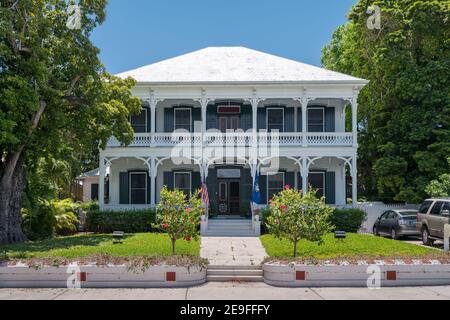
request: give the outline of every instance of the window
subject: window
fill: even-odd
[[[450,202],[445,202],[442,208],[441,212],[445,211],[447,211],[445,210],[450,211]]]
[[[99,184],[91,184],[91,200],[96,201],[98,201],[99,197]]]
[[[444,202],[440,201],[436,202],[431,210],[430,214],[435,215],[440,215],[442,206],[443,206]]]
[[[147,173],[145,172],[130,172],[130,204],[146,204],[147,202]]]
[[[174,111],[174,130],[178,130],[183,129],[189,132],[192,132],[192,110],[189,108],[175,108]]]
[[[130,116],[130,121],[131,125],[133,128],[135,133],[143,133],[147,132],[147,112],[148,112],[147,108],[143,108],[140,114],[138,115],[134,115]]]
[[[325,194],[325,173],[323,172],[311,172],[309,175],[309,185],[311,186],[312,190],[316,190],[317,192],[317,197],[323,197]]]
[[[174,185],[175,189],[182,191],[188,196],[191,192],[191,173],[189,172],[175,172],[174,175]]]
[[[419,213],[422,214],[427,214],[433,202],[431,201],[425,201],[421,206],[419,210]]]
[[[219,200],[222,201],[226,201],[227,199],[227,183],[225,182],[221,182],[219,185]]]
[[[389,212],[385,212],[380,218],[380,220],[384,220],[388,219],[389,213],[391,212],[387,211]]]
[[[274,175],[268,175],[267,178],[267,193],[268,201],[272,199],[274,195],[278,194],[280,192],[284,189],[285,183],[285,172],[281,172]]]
[[[268,108],[267,111],[267,131],[269,132],[276,131],[280,132],[284,132],[284,109],[282,108]]]
[[[311,132],[324,132],[325,130],[325,123],[324,108],[309,108],[308,111],[308,131]]]

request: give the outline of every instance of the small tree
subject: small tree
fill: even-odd
[[[434,180],[427,186],[426,191],[430,197],[449,197],[450,195],[450,173],[446,173],[442,175],[436,180]],[[450,167],[450,156],[447,160]]]
[[[200,223],[200,218],[204,213],[204,209],[202,206],[202,202],[198,191],[188,197],[181,190],[169,191],[166,186],[161,190],[160,201],[157,207],[156,218],[156,224],[154,227],[169,235],[172,243],[172,255],[175,255],[176,240],[183,239],[187,241],[198,238],[198,227]]]
[[[332,229],[329,219],[333,209],[325,204],[324,198],[318,199],[315,191],[310,191],[303,196],[301,191],[296,190],[286,187],[285,190],[274,196],[271,202],[271,214],[267,217],[267,221],[266,225],[269,232],[279,239],[286,238],[294,244],[294,257],[297,257],[297,248],[299,240],[304,239],[322,244],[322,237]]]

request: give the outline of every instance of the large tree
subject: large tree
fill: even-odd
[[[79,0],[81,24],[76,27],[76,16],[73,25],[66,22],[79,11],[68,11],[68,3],[64,0],[0,0],[0,243],[11,243],[25,240],[21,227],[21,211],[23,192],[27,184],[27,173],[36,169],[38,161],[43,158],[64,159],[69,154],[84,154],[104,146],[110,136],[114,135],[126,144],[132,138],[133,132],[128,121],[129,115],[138,112],[140,105],[139,101],[131,96],[131,89],[135,84],[133,79],[122,80],[108,75],[98,58],[99,51],[91,42],[89,38],[94,28],[105,20],[106,0]]]
[[[450,8],[450,0],[359,0],[349,14],[349,22],[336,30],[331,41],[323,50],[322,62],[325,67],[368,79],[370,83],[362,92],[359,99],[360,109],[360,181],[363,194],[371,198],[390,201],[420,202],[426,195],[425,189],[428,183],[450,169],[446,160],[450,153]],[[372,27],[373,4],[381,8],[381,28],[369,28],[367,20]]]

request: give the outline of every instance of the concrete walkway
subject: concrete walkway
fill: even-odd
[[[218,266],[257,266],[264,260],[267,254],[258,237],[202,237],[201,242],[201,249],[200,253],[201,257],[208,259],[211,265]]]
[[[269,286],[263,283],[218,283],[212,282],[199,287],[172,289],[0,289],[0,300],[231,300],[252,300],[256,301],[273,300],[450,300],[450,286],[436,287],[426,287],[384,288],[377,290],[370,290],[366,288],[278,288]]]

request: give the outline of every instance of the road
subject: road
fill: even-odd
[[[450,286],[434,287],[426,287],[384,288],[377,290],[370,290],[366,288],[278,288],[269,286],[263,283],[217,283],[211,282],[201,286],[192,288],[170,289],[0,289],[0,300],[195,300],[262,300],[379,300],[450,300]]]

